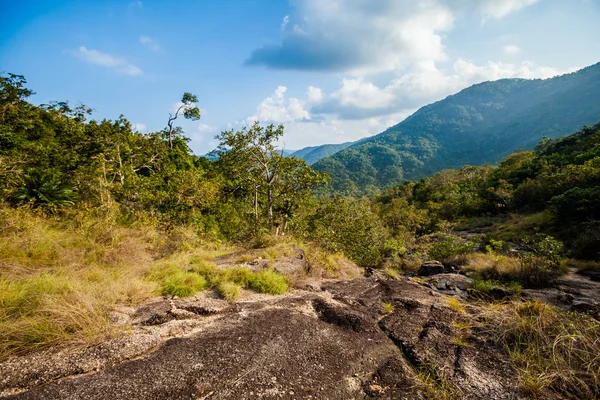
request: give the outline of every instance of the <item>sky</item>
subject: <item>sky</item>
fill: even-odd
[[[162,130],[184,92],[196,93],[202,116],[199,121],[180,121],[195,154],[204,154],[216,147],[215,135],[224,130],[239,129],[255,121],[285,125],[284,147],[288,150],[323,144],[352,141],[381,132],[403,120],[420,107],[443,98],[476,83],[504,78],[549,78],[600,62],[600,0],[157,0],[106,0],[84,1],[34,0],[24,1],[0,0],[0,72],[24,75],[35,94],[30,100],[36,105],[58,100],[92,107],[94,119],[117,119],[122,113],[141,133]]]

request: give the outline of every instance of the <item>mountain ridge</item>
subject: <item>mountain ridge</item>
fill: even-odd
[[[446,168],[456,168],[466,165],[479,165],[497,162],[503,157],[520,148],[531,149],[545,136],[555,138],[569,134],[584,125],[593,125],[600,120],[600,62],[575,72],[547,79],[504,79],[476,84],[421,108],[403,121],[379,134],[365,139],[315,163],[315,169],[329,173],[333,179],[329,190],[344,194],[361,194],[392,186],[406,180],[420,179]]]

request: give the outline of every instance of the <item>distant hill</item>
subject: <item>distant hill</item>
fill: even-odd
[[[311,165],[326,157],[330,156],[358,142],[345,142],[347,143],[335,144],[327,144],[319,146],[313,146],[304,148],[296,151],[291,154],[293,156],[304,159],[307,163],[307,164]]]
[[[600,121],[600,63],[573,73],[545,80],[506,79],[474,85],[442,100],[424,107],[400,123],[375,136],[359,142],[317,162],[313,168],[329,173],[333,179],[329,189],[339,193],[358,194],[391,186],[405,180],[413,180],[428,176],[446,168],[457,168],[467,164],[476,165],[495,162],[519,148],[532,149],[544,136],[555,138],[571,133],[584,125],[592,125]]]

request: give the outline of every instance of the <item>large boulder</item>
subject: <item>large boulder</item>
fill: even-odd
[[[445,269],[444,265],[438,261],[425,261],[421,266],[417,273],[418,276],[430,276],[444,273]]]

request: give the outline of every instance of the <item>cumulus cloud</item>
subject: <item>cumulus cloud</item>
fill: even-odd
[[[374,2],[370,0],[303,0],[298,2],[294,13],[290,14],[282,26],[282,43],[264,46],[253,51],[246,65],[265,65],[273,68],[311,70],[358,70],[381,71],[394,69],[413,60],[428,59],[443,59],[445,56],[439,32],[447,31],[452,25],[453,19],[451,12],[447,7],[432,0],[417,2],[410,0],[383,0]]]
[[[147,36],[144,35],[140,36],[139,41],[142,45],[149,49],[153,51],[158,51],[160,48],[159,44],[153,39]]]
[[[307,90],[307,102],[311,104],[319,103],[322,101],[323,97],[323,92],[321,88],[313,87],[314,86],[309,86]]]
[[[285,94],[287,90],[286,86],[278,86],[278,87],[273,94],[262,101],[257,108],[256,114],[246,119],[249,124],[255,121],[266,122],[284,123],[296,120],[310,119],[310,114],[304,107],[304,103],[296,98],[286,98]]]
[[[135,76],[143,75],[144,74],[143,70],[123,59],[93,49],[89,49],[85,46],[81,46],[73,53],[79,58],[88,63],[103,66],[112,69],[118,73],[126,75]]]
[[[564,70],[540,66],[528,61],[518,64],[498,62],[489,62],[483,65],[477,65],[465,60],[459,59],[453,65],[452,70],[446,73],[436,67],[435,63],[429,62],[417,63],[408,71],[395,78],[384,87],[379,87],[362,79],[343,79],[340,89],[324,97],[322,102],[313,106],[310,111],[312,115],[327,114],[334,115],[343,119],[360,119],[384,116],[397,112],[414,109],[454,93],[468,86],[486,81],[508,78],[549,78],[564,73],[576,71],[577,67]]]
[[[346,71],[358,73],[389,71],[405,67],[414,62],[439,61],[447,59],[442,39],[443,35],[452,29],[457,15],[472,12],[478,12],[483,19],[502,18],[540,0],[377,0],[297,0],[293,13],[285,17],[281,26],[282,36],[280,43],[265,45],[254,50],[246,61],[246,65],[263,65],[271,68],[284,69],[335,71]]]
[[[197,129],[199,133],[204,134],[208,134],[215,133],[217,132],[217,128],[214,126],[213,126],[206,124],[199,124]]]

